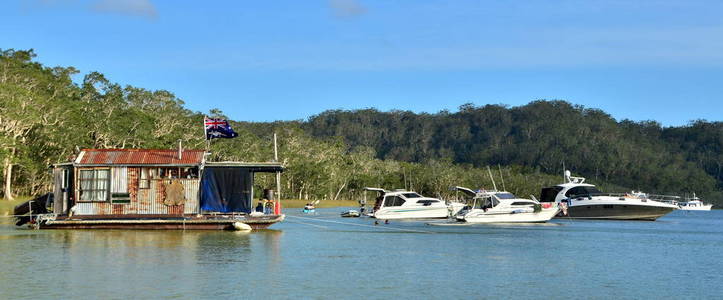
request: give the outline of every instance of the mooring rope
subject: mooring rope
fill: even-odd
[[[360,224],[343,222],[330,220],[326,220],[304,217],[287,215],[287,217],[297,218],[304,219],[321,222],[333,223],[347,225],[375,228],[376,229],[381,229],[397,231],[403,231],[421,233],[435,233],[435,232],[419,230],[409,229],[394,227],[374,225]]]
[[[307,225],[309,226],[321,228],[326,229],[327,229],[330,227],[314,224],[304,222],[296,221],[285,221],[287,222],[297,224]]]

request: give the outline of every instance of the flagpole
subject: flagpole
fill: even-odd
[[[276,175],[277,199],[278,197],[279,201],[281,199],[280,180],[280,172],[278,171],[277,170]],[[274,148],[274,160],[279,163],[278,158],[277,137],[276,133],[275,132],[273,136]]]
[[[207,128],[206,123],[208,119],[207,116],[204,115],[204,122],[203,126],[204,130],[204,138],[206,141],[206,152],[210,152],[210,140],[208,137]]]

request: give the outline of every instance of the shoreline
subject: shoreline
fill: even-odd
[[[322,208],[345,207],[359,207],[359,202],[355,200],[321,200],[317,205],[316,203],[316,208]],[[282,211],[287,208],[302,208],[308,203],[312,202],[317,200],[290,199],[284,199],[280,200],[282,207]],[[254,206],[257,202],[257,199],[254,203]]]
[[[23,196],[19,196],[14,200],[10,201],[3,198],[0,201],[0,216],[10,216],[15,206],[31,199],[31,197]],[[318,208],[347,207],[358,207],[359,205],[358,201],[354,200],[322,200],[315,206]],[[282,210],[288,208],[303,208],[308,203],[317,200],[291,199],[281,199]],[[255,199],[253,203],[254,207],[258,203],[258,199]]]

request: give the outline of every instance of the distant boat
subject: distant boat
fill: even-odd
[[[565,183],[542,189],[541,193],[540,202],[557,203],[567,207],[567,214],[563,217],[577,219],[605,219],[628,220],[647,220],[652,221],[679,208],[677,205],[654,200],[643,197],[626,193],[619,194],[603,193],[593,185],[584,183],[585,177],[572,177],[569,171],[565,171]]]
[[[309,203],[307,203],[304,207],[302,211],[304,213],[315,213],[315,205],[318,204],[319,200],[316,200],[316,201]]]
[[[368,187],[364,190],[378,192],[379,196],[377,197],[372,215],[373,217],[384,220],[391,219],[422,219],[445,218],[455,214],[464,207],[464,204],[452,202],[447,203],[443,200],[435,198],[425,197],[413,191],[401,190],[388,191],[380,188],[370,188]]]
[[[349,210],[341,213],[341,217],[360,217],[360,212],[356,210]]]
[[[712,204],[704,204],[693,192],[693,197],[691,198],[686,198],[684,202],[679,202],[678,205],[681,210],[687,210],[706,211],[710,211],[713,206]]]
[[[542,204],[534,200],[519,198],[511,193],[504,191],[487,191],[481,190],[476,192],[464,187],[455,187],[455,189],[464,193],[472,197],[468,202],[468,207],[460,212],[455,216],[458,221],[470,223],[541,223],[546,222],[553,218],[559,211],[559,209],[556,203],[546,203]]]

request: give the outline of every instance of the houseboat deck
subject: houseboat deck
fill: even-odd
[[[40,229],[143,229],[141,230],[159,229],[166,230],[170,229],[185,230],[234,230],[234,223],[240,222],[248,225],[253,229],[264,229],[275,223],[285,220],[285,215],[265,215],[253,216],[242,214],[215,214],[213,215],[92,215],[74,216],[70,217],[66,216],[60,216],[53,218],[39,219],[35,226]]]

